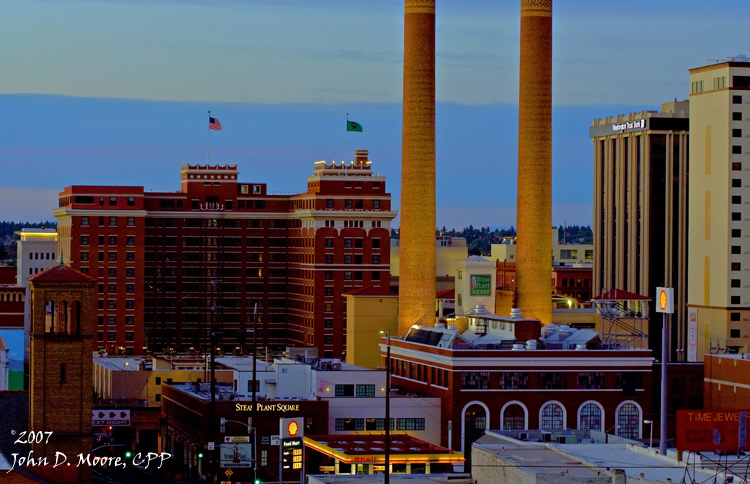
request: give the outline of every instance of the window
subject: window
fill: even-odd
[[[356,238],[354,241],[354,247],[357,248],[363,248],[363,239],[361,238]]]
[[[375,397],[375,384],[356,384],[356,397]]]
[[[742,104],[742,96],[738,95],[734,95],[733,97],[732,95],[732,100],[733,104]]]
[[[347,199],[346,201],[345,199],[345,209],[350,210],[353,208],[353,202],[351,199]]]
[[[737,288],[741,287],[741,283],[740,279],[731,279],[731,287],[733,288]]]
[[[732,120],[737,121],[741,121],[742,119],[742,113],[740,112],[733,112],[732,115]]]
[[[468,372],[462,372],[461,379],[462,389],[489,389],[489,372],[478,372],[470,371]]]
[[[326,238],[325,241],[325,247],[328,248],[333,248],[334,246],[334,239],[332,238]]]
[[[134,292],[134,284],[126,284],[126,293],[129,294],[133,294]]]
[[[345,271],[344,274],[344,279],[348,281],[351,280],[352,280],[352,272],[350,271]]]
[[[340,418],[335,419],[335,431],[359,431],[364,430],[364,418],[350,418],[346,419]]]
[[[730,332],[730,338],[740,338],[741,336],[740,332],[741,333],[739,329],[731,329]]]
[[[335,384],[335,396],[349,397],[353,397],[355,393],[354,384]]]
[[[66,365],[64,364],[60,364],[60,379],[59,383],[64,384],[62,383],[66,383]]]
[[[108,334],[108,341],[116,341],[116,332],[114,331],[109,331]]]
[[[82,235],[81,238],[81,245],[84,246],[88,246],[89,244],[89,236],[85,235]]]
[[[125,341],[130,342],[134,341],[134,333],[131,331],[126,331],[125,334]]]
[[[381,246],[381,242],[380,238],[373,238],[372,241],[372,248],[375,249],[379,249]]]
[[[366,421],[366,430],[376,430],[385,431],[385,418],[367,418]],[[394,421],[393,417],[390,419],[390,430],[395,430]]]
[[[108,292],[109,294],[113,294],[116,293],[116,284],[108,284]]]
[[[325,271],[325,279],[326,281],[330,281],[333,280],[333,271]]]
[[[731,296],[731,304],[741,304],[741,301],[740,296]]]
[[[99,283],[98,286],[98,292],[99,294],[103,294],[104,292],[104,285],[103,283]]]
[[[582,372],[578,374],[578,389],[604,389],[604,373],[598,372]]]
[[[332,312],[333,310],[333,304],[331,303],[325,303],[325,312]]]
[[[127,236],[126,240],[127,246],[135,246],[135,236]]]
[[[733,145],[732,148],[732,154],[742,154],[742,147],[739,145]]]
[[[85,216],[81,217],[81,225],[84,226],[88,226],[89,224],[89,217]]]
[[[630,439],[636,439],[640,437],[639,433],[641,418],[639,409],[634,403],[625,403],[617,410],[617,436],[618,436]]]
[[[128,300],[126,300],[126,309],[134,309],[134,300],[130,299]]]
[[[352,246],[352,239],[350,238],[345,238],[345,248],[351,248]]]
[[[739,212],[732,212],[731,219],[733,221],[741,221],[741,213]]]
[[[126,269],[126,277],[130,278],[134,278],[134,268],[130,267]]]
[[[735,129],[732,129],[732,137],[739,138],[743,137],[742,136],[742,129],[737,128],[733,128]]]
[[[161,400],[161,394],[157,393],[155,395],[155,400],[156,402],[160,402]]]
[[[117,253],[115,252],[109,252],[108,256],[108,260],[111,262],[113,262],[117,260]]]
[[[741,254],[741,246],[731,246],[731,253],[737,255],[737,254]]]
[[[108,271],[108,277],[112,278],[116,277],[116,268],[109,268]]]
[[[741,229],[732,229],[731,232],[731,237],[736,238],[740,238],[741,236]]]
[[[740,162],[732,162],[732,171],[741,171],[742,169],[742,163]]]
[[[582,430],[590,430],[603,431],[602,424],[602,411],[600,407],[594,403],[587,403],[581,407],[579,417],[578,428]]]
[[[117,226],[117,218],[115,217],[109,217],[109,226]]]
[[[425,418],[397,418],[396,430],[425,430]]]
[[[334,200],[332,199],[326,199],[326,209],[333,209],[334,207]]]
[[[503,372],[500,376],[500,384],[502,389],[528,389],[528,384],[529,376],[528,372]]]
[[[361,281],[363,272],[361,271],[354,271],[354,280],[359,281]]]
[[[380,281],[380,272],[377,271],[373,271],[372,274],[372,281]]]
[[[247,385],[247,392],[252,394],[253,390],[257,393],[261,392],[260,391],[260,384],[259,380],[248,380]]]
[[[333,319],[325,319],[324,324],[324,328],[327,329],[333,329]]]
[[[373,210],[380,210],[380,200],[374,200],[373,203]]]
[[[80,256],[81,261],[86,262],[84,261],[89,261],[89,252],[87,251],[82,251],[80,255],[81,257]]]
[[[721,77],[717,77],[713,78],[713,89],[715,90],[720,89],[724,89],[726,86],[726,77],[724,76],[719,76]]]
[[[333,264],[333,258],[334,258],[333,254],[326,254],[325,257],[325,263],[328,264]]]
[[[542,389],[563,389],[566,387],[565,382],[565,373],[559,372],[539,372],[539,387]]]
[[[108,309],[116,309],[116,300],[113,300],[111,299],[107,301]],[[103,303],[102,299],[101,301],[100,299],[99,303]]]
[[[116,324],[116,316],[108,316],[108,325],[111,326],[115,326]]]
[[[732,198],[732,204],[741,204],[742,202],[742,197],[738,195],[733,195]]]
[[[362,264],[363,260],[363,256],[360,254],[356,254],[354,257],[354,263],[357,264]]]
[[[542,407],[540,429],[543,430],[560,430],[565,428],[563,407],[559,404],[555,403],[549,403]]]
[[[133,325],[134,323],[134,316],[130,315],[129,315],[125,317],[126,325]]]
[[[345,257],[345,264],[351,264],[352,262],[352,255],[350,254],[346,254]]]
[[[704,91],[704,83],[703,79],[698,81],[693,81],[691,84],[691,93],[699,93]]]
[[[525,408],[518,404],[509,404],[504,410],[502,416],[502,430],[521,430],[525,429],[526,423],[525,424],[526,416]]]
[[[741,269],[741,263],[739,262],[732,262],[731,265],[731,271],[740,271]]]

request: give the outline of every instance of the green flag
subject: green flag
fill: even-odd
[[[362,126],[358,123],[353,121],[347,121],[347,131],[358,132],[362,132],[363,130]]]

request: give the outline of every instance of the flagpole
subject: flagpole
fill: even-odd
[[[347,112],[347,117],[346,144],[346,152],[344,162],[345,165],[348,157],[348,135],[349,129],[348,114]]]
[[[208,134],[208,142],[207,161],[208,165],[210,165],[210,120],[210,110],[208,110],[209,119]]]

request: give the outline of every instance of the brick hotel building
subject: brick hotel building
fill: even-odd
[[[385,288],[389,287],[390,223],[395,216],[383,176],[372,172],[367,150],[357,150],[352,165],[317,162],[305,193],[293,195],[270,195],[265,183],[239,183],[237,166],[181,165],[181,190],[174,192],[146,192],[143,187],[113,186],[70,186],[60,193],[59,206],[53,213],[58,218],[59,252],[74,268],[98,280],[94,348],[142,353],[143,349],[200,349],[209,344],[210,332],[222,331],[217,342],[227,348],[252,341],[245,331],[253,328],[252,315],[256,303],[258,308],[258,345],[274,350],[288,344],[315,346],[323,357],[345,356],[346,328],[346,300],[341,293],[368,285]]]

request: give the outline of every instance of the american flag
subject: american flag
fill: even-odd
[[[221,130],[222,128],[220,121],[218,119],[211,117],[209,117],[209,129],[217,130]]]

